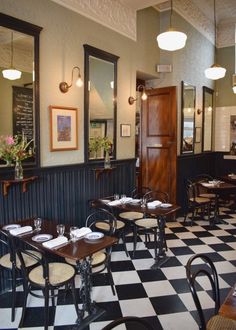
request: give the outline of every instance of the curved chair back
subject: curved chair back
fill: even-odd
[[[98,208],[98,209],[88,216],[86,220],[86,227],[88,227],[95,231],[99,229],[100,230],[106,234],[111,236],[114,235],[115,231],[117,227],[117,221],[115,217],[112,213],[107,210],[102,208]]]
[[[215,303],[215,314],[217,314],[220,306],[220,302],[219,285],[217,272],[215,267],[212,261],[207,255],[203,254],[196,254],[189,259],[186,266],[186,271],[188,284],[194,301],[198,312],[200,322],[199,329],[206,330],[206,324],[205,319],[200,301],[197,293],[196,286],[196,278],[201,275],[205,275],[208,279],[211,284],[212,292],[212,297]],[[193,262],[198,259],[202,259],[205,263],[204,265],[193,265]]]
[[[134,198],[141,198],[147,193],[151,191],[151,189],[147,187],[136,187],[131,193],[131,197]]]
[[[147,192],[144,196],[146,198],[147,202],[152,202],[150,201],[158,200],[164,203],[170,202],[169,201],[169,197],[168,193],[161,191],[151,191]]]
[[[130,325],[133,329],[140,330],[154,330],[152,326],[144,319],[137,317],[131,316],[127,316],[129,317],[124,317],[118,318],[118,319],[113,321],[103,328],[101,329],[104,330],[110,330],[115,328],[119,325],[121,324]]]

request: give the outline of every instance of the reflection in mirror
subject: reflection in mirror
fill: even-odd
[[[202,118],[203,122],[202,121],[203,133],[203,152],[206,151],[212,151],[212,144],[213,124],[213,95],[214,91],[211,89],[207,87],[203,86],[203,114]]]
[[[115,158],[115,154],[116,118],[116,95],[117,83],[116,79],[117,75],[117,63],[118,57],[88,45],[84,45],[85,53],[85,127],[88,129],[85,132],[85,159],[90,160],[101,159],[105,157],[105,153],[104,144],[102,139],[107,138],[111,143],[111,148],[109,148],[110,157]]]
[[[31,157],[27,158],[24,163],[30,165],[39,165],[39,116],[38,73],[39,65],[38,61],[39,57],[39,35],[41,28],[26,22],[14,18],[1,13],[0,16],[0,97],[0,136],[4,137],[17,135],[20,140],[23,136],[26,141],[32,140],[31,144],[28,146]],[[8,69],[14,69],[12,73],[19,73],[19,77],[8,77]],[[1,159],[1,164],[6,163]]]
[[[181,152],[184,153],[192,153],[194,150],[194,140],[195,118],[195,108],[196,90],[195,86],[193,86],[189,84],[182,81],[181,86],[182,98],[181,96],[182,112],[182,118],[181,139]]]

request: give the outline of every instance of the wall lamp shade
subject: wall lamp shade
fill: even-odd
[[[13,80],[20,79],[22,74],[21,71],[18,70],[13,67],[13,57],[14,53],[13,44],[13,32],[11,32],[11,61],[10,68],[2,70],[3,77],[6,79]]]
[[[73,77],[75,69],[76,70],[78,70],[78,75],[77,79],[75,83],[77,87],[82,87],[83,85],[83,83],[80,72],[80,68],[78,66],[74,66],[72,70],[71,81],[70,85],[66,82],[62,82],[59,84],[59,88],[62,93],[67,93],[70,87],[72,87],[73,81]]]
[[[205,74],[206,78],[213,80],[216,80],[224,77],[226,73],[226,69],[217,64],[213,64],[209,69],[208,67],[205,71]]]
[[[236,94],[236,74],[234,74],[232,78],[233,85],[232,89],[233,89],[234,94]]]
[[[141,98],[143,101],[147,100],[147,95],[145,91],[145,86],[141,85],[139,85],[137,89],[137,91],[140,91],[141,88],[142,91]],[[128,99],[128,103],[131,105],[135,104],[133,103],[137,101],[137,98],[135,98],[131,96]]]
[[[178,50],[185,47],[187,36],[185,33],[178,31],[177,31],[173,29],[169,29],[168,31],[162,33],[157,36],[157,41],[159,48],[165,50],[169,51],[173,51]]]

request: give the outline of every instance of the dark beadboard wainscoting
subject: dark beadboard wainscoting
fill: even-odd
[[[25,170],[24,175],[28,177],[34,174],[38,179],[27,184],[27,192],[22,192],[22,184],[14,184],[9,187],[7,196],[3,196],[3,191],[1,186],[0,203],[0,223],[3,224],[11,223],[21,219],[38,216],[44,218],[51,219],[57,223],[59,222],[68,223],[79,226],[83,226],[86,218],[89,213],[89,205],[88,201],[92,199],[112,195],[115,193],[125,193],[129,196],[135,185],[135,159],[127,159],[129,160],[113,161],[112,164],[113,170],[102,172],[96,178],[96,173],[95,168],[104,166],[102,162],[75,165],[41,168],[37,170]],[[0,284],[2,293],[9,287],[8,275],[1,271]],[[14,175],[13,171],[0,175],[0,180],[12,179]]]

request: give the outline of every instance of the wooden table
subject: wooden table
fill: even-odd
[[[213,184],[209,184],[206,182],[202,182],[198,184],[200,184],[210,193],[216,194],[215,195],[214,215],[214,217],[212,223],[213,224],[221,223],[226,224],[228,224],[226,222],[219,217],[219,198],[222,193],[224,193],[224,194],[229,192],[236,191],[236,185],[228,182],[224,182],[220,181],[219,183]]]
[[[139,204],[125,203],[126,204],[121,204],[113,206],[109,206],[110,208],[119,210],[121,212],[131,211],[144,213],[145,216],[150,214],[156,216],[158,222],[159,230],[159,242],[158,240],[159,246],[158,253],[155,257],[155,262],[151,268],[156,269],[160,268],[169,258],[166,256],[165,249],[165,231],[166,217],[170,215],[174,215],[180,208],[180,206],[173,204],[171,207],[167,208],[156,207],[156,208],[141,207],[140,202]],[[108,203],[104,203],[102,199],[98,199],[91,202],[91,205],[95,207],[108,207]]]
[[[230,291],[226,298],[224,302],[221,306],[219,310],[219,314],[223,316],[231,319],[236,320],[236,296],[233,296],[234,291],[236,287],[236,284]]]
[[[67,241],[69,242],[59,248],[49,249],[45,248],[41,243],[33,241],[31,238],[37,234],[51,234],[53,238],[57,237],[56,226],[55,222],[43,219],[42,223],[41,230],[23,234],[23,235],[15,236],[20,240],[32,246],[52,254],[65,258],[69,258],[75,260],[77,265],[77,268],[81,278],[80,294],[83,308],[80,311],[80,316],[77,322],[79,325],[78,329],[83,329],[88,326],[89,323],[105,313],[105,310],[97,307],[95,303],[91,298],[91,294],[92,284],[90,279],[91,267],[91,255],[105,248],[113,245],[118,240],[115,237],[105,236],[101,239],[95,242],[91,242],[81,239],[75,242]],[[33,219],[29,219],[18,222],[21,226],[29,225],[33,227]],[[65,225],[65,236],[69,237],[69,231],[70,225]],[[4,226],[1,226],[0,231],[7,233],[1,228]],[[89,315],[85,317],[85,312]]]

